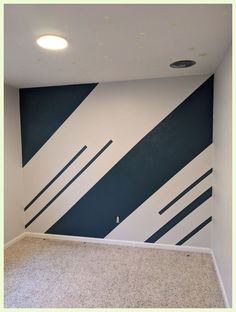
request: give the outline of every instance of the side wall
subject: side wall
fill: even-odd
[[[6,85],[4,87],[4,185],[4,242],[6,243],[24,232],[24,224],[23,217],[24,219],[23,206],[23,179],[21,151],[20,121],[19,98],[19,90]]]
[[[214,124],[213,130],[214,150],[214,163],[213,208],[212,247],[221,276],[228,299],[230,305],[232,302],[232,51],[230,47],[218,68],[215,74],[214,87],[214,112],[213,116]]]
[[[23,170],[25,187],[25,226],[27,231],[45,233],[155,243],[185,245],[200,247],[210,247],[212,176],[212,156],[213,77],[205,76],[196,76],[95,84],[24,89],[20,90],[23,150],[25,157]]]

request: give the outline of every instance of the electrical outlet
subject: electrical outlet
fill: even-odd
[[[119,224],[120,222],[120,217],[118,215],[116,218],[116,223]]]

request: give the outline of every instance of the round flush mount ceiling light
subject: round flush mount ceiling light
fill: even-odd
[[[37,41],[36,41],[39,46],[45,49],[54,50],[58,50],[65,49],[68,45],[68,44],[67,40],[59,36],[55,35],[43,35],[38,38]]]
[[[170,67],[175,68],[185,68],[190,67],[196,64],[196,62],[192,60],[179,60],[181,61],[177,61],[170,64]]]

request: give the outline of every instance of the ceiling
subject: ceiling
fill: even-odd
[[[213,73],[218,65],[231,41],[231,5],[213,4],[200,4],[174,5],[170,4],[138,5],[84,5],[80,4],[56,5],[12,5],[5,5],[5,82],[16,87],[30,87],[97,82],[102,82],[176,76],[180,76]],[[62,51],[47,51],[36,45],[36,38],[43,34],[58,34],[68,39],[69,47]],[[192,59],[197,62],[194,67],[183,69],[175,69],[168,67],[171,62],[181,59]]]

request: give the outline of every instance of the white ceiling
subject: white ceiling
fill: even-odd
[[[32,5],[5,5],[5,83],[19,87],[26,87],[111,81],[202,74],[209,74],[214,72],[231,41],[231,5],[216,4],[212,5],[201,4],[173,5],[83,5],[79,4],[75,5]],[[36,46],[36,39],[39,35],[52,33],[66,37],[69,43],[68,48],[62,51],[48,51]],[[170,62],[181,59],[193,59],[198,63],[194,66],[186,69],[173,69],[169,67]]]

